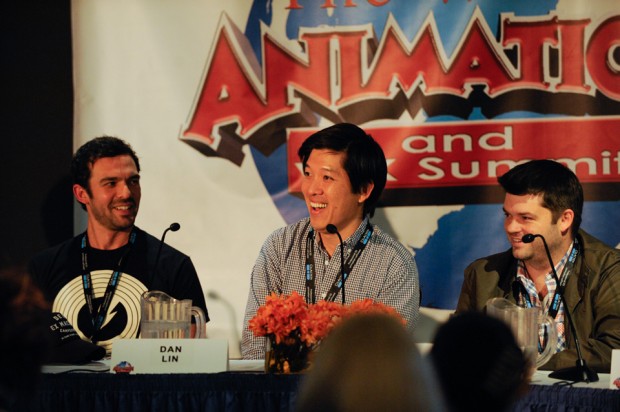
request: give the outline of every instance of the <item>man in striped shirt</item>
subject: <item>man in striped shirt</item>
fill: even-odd
[[[477,260],[466,268],[464,280],[456,311],[483,310],[489,298],[503,297],[523,306],[538,307],[557,321],[558,342],[548,342],[555,345],[556,354],[541,368],[554,370],[576,366],[577,353],[567,316],[568,310],[573,321],[584,358],[588,366],[599,372],[610,373],[611,350],[620,348],[620,251],[613,249],[580,229],[584,192],[576,175],[562,164],[549,160],[534,160],[515,167],[497,179],[506,192],[503,208],[505,216],[504,227],[512,249]],[[556,282],[541,236],[545,239],[560,283]],[[568,307],[564,307],[559,294],[563,294]]]
[[[244,359],[261,359],[265,352],[265,338],[254,337],[247,324],[270,293],[289,294],[296,290],[309,303],[325,300],[341,302],[344,298],[347,304],[365,298],[370,298],[393,307],[406,319],[411,331],[419,314],[419,288],[417,267],[410,251],[370,221],[378,199],[386,183],[387,167],[384,154],[377,142],[356,125],[343,123],[331,126],[312,135],[303,143],[298,152],[303,168],[302,191],[310,217],[274,231],[267,239],[262,247],[252,272],[250,288],[243,326],[242,355]],[[340,280],[343,260],[345,277],[344,289]],[[342,246],[338,234],[343,240]]]

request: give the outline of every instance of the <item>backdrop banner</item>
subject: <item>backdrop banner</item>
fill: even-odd
[[[315,131],[340,121],[359,124],[381,144],[388,160],[388,183],[373,221],[400,240],[415,256],[419,267],[424,307],[454,309],[466,265],[474,259],[509,248],[503,230],[502,193],[496,178],[518,163],[537,158],[553,158],[572,168],[583,182],[586,199],[582,228],[614,247],[620,243],[620,7],[617,0],[424,0],[228,0],[148,0],[120,1],[74,0],[73,21],[75,93],[75,147],[99,135],[115,135],[132,144],[141,159],[143,197],[137,224],[157,237],[173,222],[181,223],[181,231],[167,235],[167,241],[192,257],[201,278],[211,317],[209,336],[229,338],[234,357],[250,283],[249,275],[263,241],[274,230],[308,215],[300,191],[301,170],[296,152],[303,139]],[[76,210],[77,230],[84,229],[85,214]]]

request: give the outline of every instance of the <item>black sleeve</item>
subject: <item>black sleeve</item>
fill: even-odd
[[[71,240],[43,251],[32,258],[28,265],[28,271],[34,282],[42,291],[48,301],[52,302],[58,293],[70,279],[80,274],[81,269],[79,265],[80,260],[79,256],[74,259],[70,258],[74,252],[79,254],[79,249],[76,251],[75,241]]]
[[[209,317],[208,310],[206,305],[204,293],[194,266],[190,258],[186,255],[173,248],[168,245],[164,245],[160,257],[153,284],[149,289],[162,290],[177,299],[192,299],[192,305],[201,308],[205,314],[206,321],[209,321]]]

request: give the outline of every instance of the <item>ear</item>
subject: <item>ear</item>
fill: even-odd
[[[74,184],[73,187],[73,193],[75,197],[78,202],[84,205],[88,204],[90,200],[90,197],[86,189],[82,187],[82,186],[78,184]]]
[[[374,183],[372,182],[368,184],[361,190],[361,191],[358,198],[358,203],[362,204],[366,201],[372,192],[374,188]]]
[[[572,226],[574,219],[574,211],[571,209],[567,209],[562,212],[562,213],[559,218],[558,223],[560,226],[561,232],[564,234],[568,232]]]

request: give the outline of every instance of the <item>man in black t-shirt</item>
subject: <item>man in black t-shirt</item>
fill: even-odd
[[[139,159],[130,146],[120,139],[105,136],[91,140],[78,149],[72,160],[73,192],[76,199],[87,212],[87,231],[36,256],[30,261],[30,273],[53,306],[53,311],[62,313],[83,338],[89,339],[105,347],[109,354],[114,338],[133,338],[138,336],[140,320],[140,297],[146,290],[160,290],[177,299],[192,299],[193,305],[202,308],[209,319],[203,292],[196,271],[189,257],[165,244],[160,248],[160,240],[134,226],[141,198]]]

